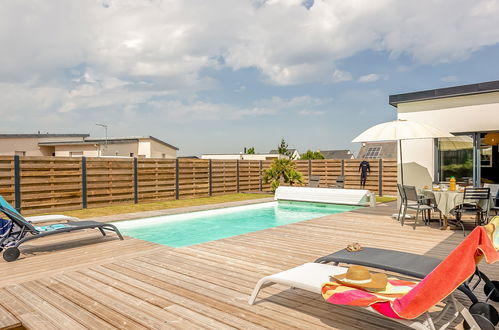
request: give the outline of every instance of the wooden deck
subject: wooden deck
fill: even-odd
[[[364,209],[301,222],[184,248],[171,248],[130,238],[120,241],[110,237],[104,239],[91,230],[80,234],[68,234],[39,241],[24,249],[23,258],[13,263],[0,262],[0,326],[23,327],[30,329],[71,329],[154,328],[223,329],[236,328],[259,329],[313,329],[317,328],[340,329],[401,329],[400,324],[360,309],[328,305],[317,295],[276,285],[263,289],[255,306],[247,305],[248,297],[258,278],[310,261],[355,242],[368,246],[390,248],[442,258],[463,239],[461,232],[446,231],[421,226],[414,230],[408,226],[402,227],[386,215],[393,212],[393,206],[381,205],[373,209]],[[495,266],[483,265],[482,269],[493,278],[499,277],[499,270]]]

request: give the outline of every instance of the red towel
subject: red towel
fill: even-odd
[[[495,219],[492,223],[485,227],[477,227],[429,274],[418,284],[404,296],[391,301],[384,299],[371,300],[367,302],[365,306],[370,306],[383,315],[393,318],[413,319],[419,316],[441,301],[449,295],[471,276],[475,272],[476,266],[484,256],[486,261],[490,264],[495,262],[499,259],[498,246],[493,242],[497,242],[499,238],[495,225],[499,224],[499,219]],[[328,295],[327,301],[334,303],[334,293]],[[324,287],[322,291],[330,289],[332,287]]]

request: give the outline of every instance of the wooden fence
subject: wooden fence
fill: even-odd
[[[273,161],[173,159],[143,159],[43,157],[0,156],[0,194],[24,213],[28,214],[107,206],[112,204],[145,202],[203,197],[243,192],[255,192],[270,191],[270,185],[262,183],[262,173]],[[345,188],[359,189],[360,185],[359,174],[359,160],[296,160],[298,170],[302,173],[307,184],[310,175],[320,176],[320,187],[333,187],[339,174],[345,176]],[[396,160],[392,159],[370,160],[371,172],[365,188],[380,195],[396,196]]]

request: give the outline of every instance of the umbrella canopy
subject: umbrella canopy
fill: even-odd
[[[439,141],[439,149],[442,151],[452,151],[468,149],[472,149],[473,147],[473,139],[469,136],[454,136],[456,137],[448,138],[444,138]]]
[[[451,137],[455,136],[450,133],[428,125],[413,121],[401,119],[376,125],[368,129],[355,138],[352,142],[365,142],[386,141],[433,138]]]
[[[351,141],[354,142],[365,142],[388,141],[398,141],[399,145],[399,150],[401,169],[401,183],[404,184],[402,153],[402,147],[401,140],[422,139],[454,137],[452,134],[426,124],[408,120],[399,119],[394,121],[384,123],[376,125],[368,129]]]

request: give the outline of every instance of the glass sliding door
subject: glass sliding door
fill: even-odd
[[[436,144],[437,149],[436,156],[436,167],[437,181],[444,182],[442,181],[448,182],[453,175],[458,182],[469,184],[474,183],[474,172],[476,156],[474,150],[474,134],[467,134],[449,138],[443,138],[437,139]]]

